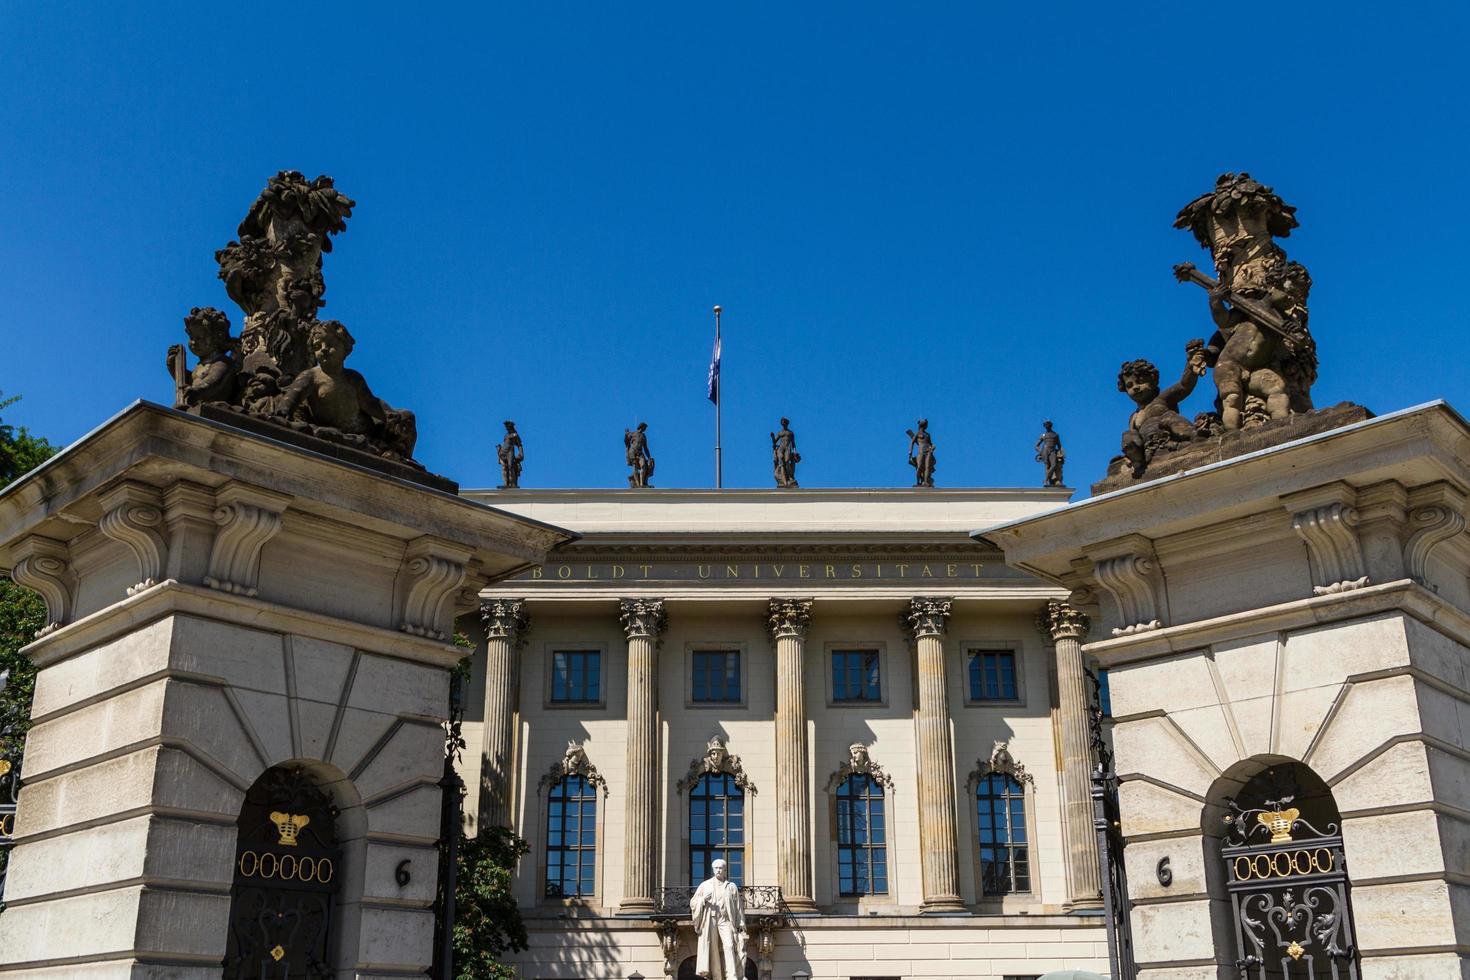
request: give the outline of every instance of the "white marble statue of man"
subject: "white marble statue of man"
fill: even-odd
[[[698,941],[695,975],[712,980],[740,980],[744,977],[745,941],[745,926],[739,886],[728,880],[726,861],[717,859],[712,864],[713,876],[700,884],[691,901],[691,910]]]

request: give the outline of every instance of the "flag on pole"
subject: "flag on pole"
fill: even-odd
[[[711,360],[708,371],[707,388],[707,398],[718,406],[720,398],[720,375],[721,343],[719,334],[717,329]]]

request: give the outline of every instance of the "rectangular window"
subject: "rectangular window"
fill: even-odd
[[[836,803],[839,892],[844,898],[887,893],[886,837],[883,783],[863,773],[850,776],[838,787]]]
[[[969,679],[969,700],[974,701],[1015,701],[1019,699],[1016,668],[1016,653],[1012,650],[995,650],[973,649],[969,651],[968,675]]]
[[[740,652],[736,650],[695,650],[692,656],[692,689],[691,700],[695,703],[740,704],[741,698]]]
[[[1029,859],[1026,830],[1024,787],[1018,780],[1005,773],[990,773],[980,780],[976,793],[977,822],[982,891],[984,897],[1030,892]]]
[[[551,701],[558,704],[585,703],[600,703],[600,650],[558,650],[553,653],[553,671]]]
[[[832,654],[832,698],[834,702],[881,702],[879,655],[878,650],[834,650]]]

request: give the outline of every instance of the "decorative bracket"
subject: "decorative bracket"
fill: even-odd
[[[538,790],[543,790],[547,787],[569,776],[576,775],[585,779],[591,784],[601,789],[605,798],[608,794],[607,784],[604,778],[590,761],[584,747],[575,741],[569,741],[563,757],[555,762],[542,777],[538,785]]]
[[[1106,542],[1087,554],[1092,564],[1092,575],[1113,600],[1118,610],[1120,624],[1111,631],[1114,636],[1128,635],[1161,628],[1168,619],[1166,586],[1151,540],[1136,534]]]
[[[467,565],[473,554],[470,550],[430,536],[422,536],[409,544],[400,568],[396,592],[400,598],[398,622],[403,632],[440,641],[448,641],[452,629],[453,613],[452,604],[468,572]]]
[[[952,611],[953,600],[948,597],[915,597],[910,600],[908,607],[900,614],[900,626],[906,630],[911,640],[916,641],[922,637],[943,637],[947,630],[947,623]]]
[[[217,528],[204,581],[207,586],[229,593],[249,597],[257,596],[261,553],[265,545],[281,529],[283,513],[292,498],[286,495],[243,484],[231,483],[217,491],[214,521]]]
[[[39,638],[69,623],[73,614],[77,582],[70,566],[69,547],[65,542],[37,535],[30,535],[14,545],[10,551],[15,561],[11,575],[17,583],[40,594],[47,605],[47,624],[35,634]]]
[[[805,636],[810,625],[813,600],[809,598],[786,599],[776,598],[769,601],[766,627],[769,635],[773,642],[783,638],[800,638]]]
[[[725,773],[733,776],[737,785],[744,791],[755,795],[758,790],[749,780],[738,757],[729,753],[723,736],[716,734],[709,739],[705,754],[701,757],[694,760],[687,773],[677,784],[676,788],[681,793],[693,787],[704,775],[712,773]]]
[[[1359,519],[1355,506],[1357,492],[1351,485],[1336,482],[1282,498],[1282,503],[1292,515],[1292,527],[1307,545],[1313,573],[1315,595],[1337,594],[1366,586],[1369,582],[1357,527]]]
[[[97,526],[102,534],[127,546],[133,553],[138,565],[138,580],[125,591],[131,596],[154,586],[164,579],[167,565],[168,545],[160,530],[164,525],[164,509],[162,495],[156,488],[136,481],[123,480],[99,492],[99,499],[104,512]]]
[[[867,746],[854,742],[849,748],[849,756],[829,778],[826,789],[828,793],[833,792],[841,783],[854,774],[866,774],[886,788],[892,789],[893,783],[892,778],[879,764],[872,760]]]
[[[1440,482],[1416,488],[1408,494],[1408,520],[1411,531],[1403,548],[1405,568],[1410,578],[1421,584],[1425,584],[1429,556],[1439,544],[1458,535],[1466,526],[1466,495],[1448,483]]]
[[[988,760],[984,758],[977,759],[976,769],[970,774],[970,787],[974,787],[986,776],[996,773],[1004,773],[1020,783],[1031,783],[1034,787],[1034,778],[1023,765],[1015,761],[1008,748],[1008,740],[998,740],[994,742],[991,755]]]

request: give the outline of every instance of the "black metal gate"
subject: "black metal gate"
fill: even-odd
[[[0,908],[2,908],[11,847],[13,843],[20,778],[21,751],[23,743],[23,716],[7,717],[4,704],[0,704]],[[10,671],[0,671],[0,694],[7,688]]]
[[[1101,686],[1098,676],[1090,669],[1085,672],[1090,683],[1089,721],[1093,764],[1091,796],[1100,867],[1102,893],[1109,948],[1110,976],[1115,980],[1134,980],[1137,971],[1132,942],[1130,908],[1124,861],[1124,841],[1121,833],[1117,778],[1112,755],[1104,736]]]
[[[1235,927],[1237,955],[1235,963],[1242,980],[1357,980],[1359,975],[1350,900],[1350,887],[1342,840],[1336,824],[1329,824],[1325,834],[1300,817],[1299,809],[1286,806],[1290,799],[1269,802],[1262,808],[1242,809],[1231,799],[1228,804],[1226,845],[1220,850],[1226,867]]]
[[[279,767],[268,770],[247,793],[241,812],[224,977],[255,980],[278,980],[331,977],[330,938],[334,924],[335,898],[342,865],[336,830],[337,809],[303,769]]]

